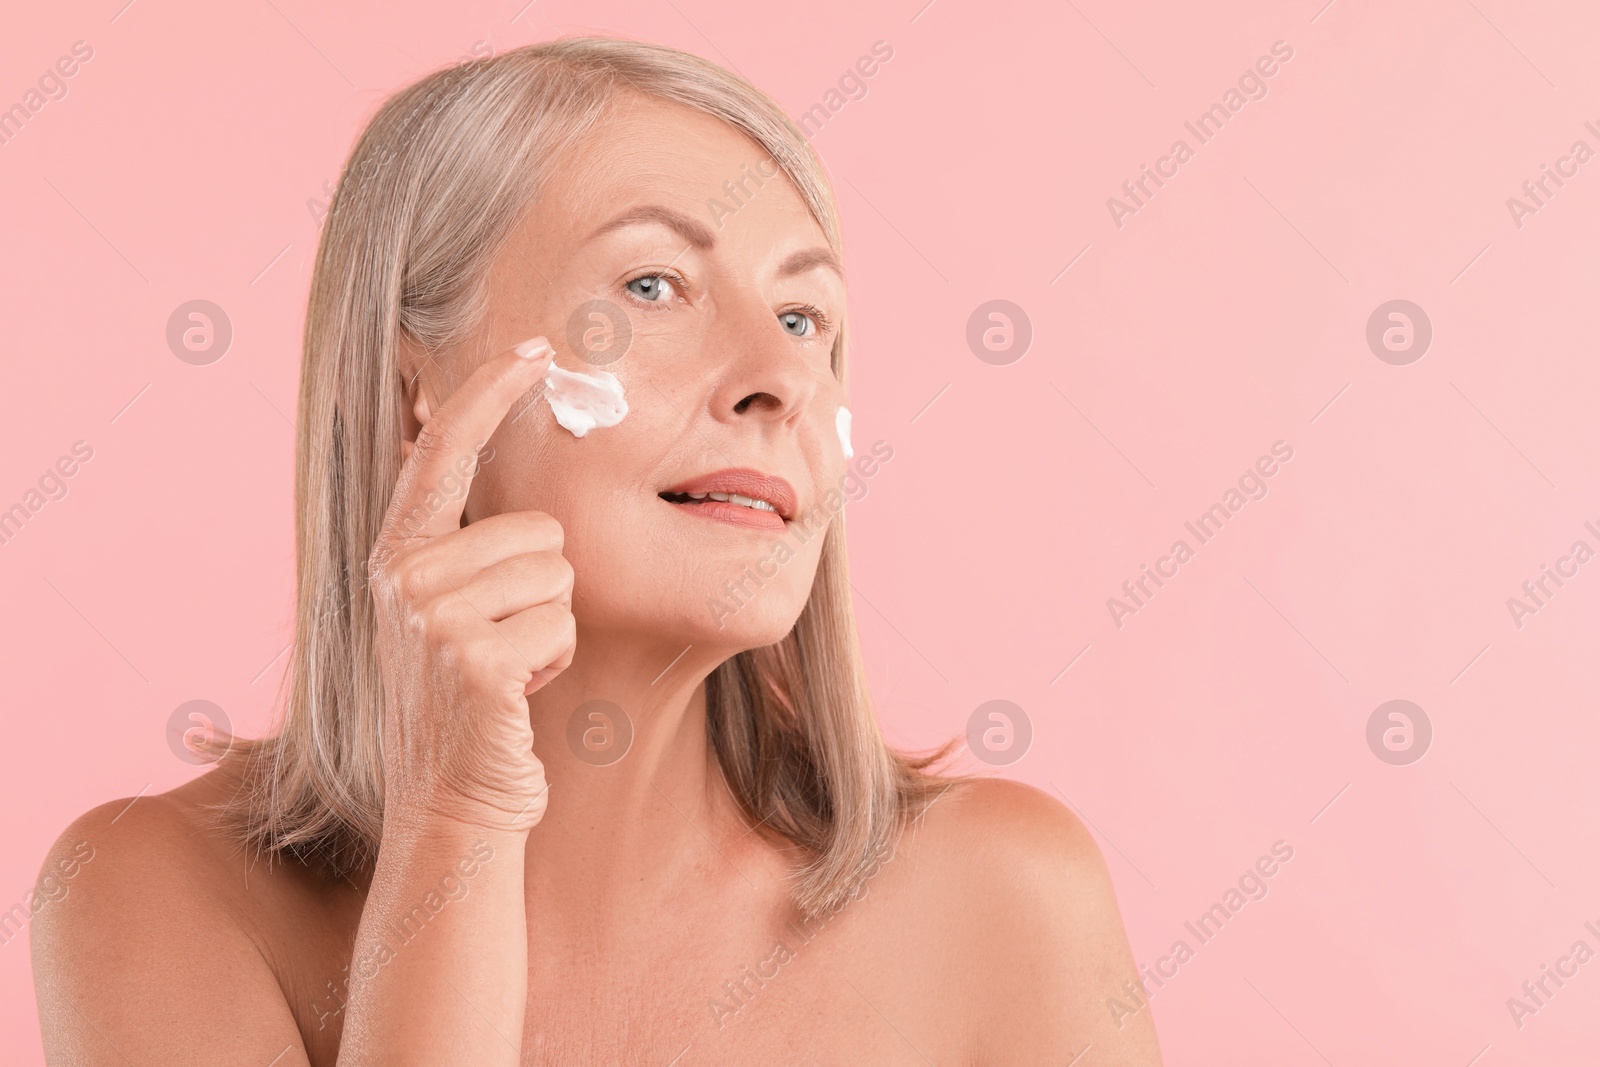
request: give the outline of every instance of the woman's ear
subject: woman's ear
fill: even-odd
[[[422,346],[406,330],[400,329],[399,368],[401,374],[405,410],[402,437],[402,461],[409,459],[422,425],[428,422],[437,406],[435,400],[433,374],[436,365]]]

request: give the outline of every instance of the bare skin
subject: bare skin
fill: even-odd
[[[669,104],[634,101],[529,210],[490,278],[490,318],[474,345],[446,353],[405,352],[411,420],[392,520],[373,555],[386,693],[387,820],[376,869],[333,881],[295,863],[252,863],[224,838],[205,808],[238,788],[234,760],[169,793],[97,807],[63,833],[45,868],[89,841],[94,856],[30,925],[46,1048],[52,1063],[393,1064],[1066,1064],[1150,1067],[1160,1062],[1148,1009],[1116,1023],[1106,1004],[1135,973],[1106,866],[1091,836],[1067,808],[1032,787],[994,780],[955,785],[924,814],[854,901],[805,924],[785,893],[797,852],[738,813],[706,740],[704,678],[731,654],[782,639],[805,604],[823,539],[816,537],[736,616],[714,619],[705,598],[764,550],[775,536],[694,515],[658,495],[683,479],[731,465],[759,469],[790,481],[804,510],[845,473],[833,415],[845,398],[827,358],[844,306],[843,277],[817,255],[827,242],[791,186],[771,179],[719,226],[705,205],[761,156],[755,145],[714,120]],[[614,365],[633,409],[623,423],[575,439],[529,401],[549,354],[523,338],[551,338],[561,366],[587,370],[563,344],[571,310],[596,298],[626,309],[634,339]],[[565,743],[572,709],[594,698],[626,708],[635,736],[624,760],[598,768]],[[467,496],[408,524],[401,516],[482,441],[490,443]],[[661,211],[597,235],[607,222],[640,206]]]

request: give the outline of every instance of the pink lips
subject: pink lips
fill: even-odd
[[[796,496],[790,484],[784,479],[747,468],[731,468],[692,478],[658,494],[673,505],[706,518],[744,527],[769,530],[782,530],[786,520],[793,518],[796,508]],[[757,508],[734,502],[692,498],[710,493],[733,494],[767,502],[776,510]]]

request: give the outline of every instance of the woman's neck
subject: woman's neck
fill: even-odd
[[[707,739],[705,678],[730,652],[580,631],[573,665],[528,699],[535,738],[534,751],[544,764],[551,791],[545,816],[529,837],[526,855],[528,896],[562,911],[607,914],[659,900],[660,889],[703,864],[706,852],[742,835],[744,828]]]

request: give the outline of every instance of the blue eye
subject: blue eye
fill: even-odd
[[[798,311],[792,311],[778,315],[781,327],[788,333],[795,336],[808,336],[816,332],[816,323],[809,315]]]
[[[661,302],[674,292],[672,284],[664,275],[645,275],[626,282],[626,288],[635,295],[648,302]]]

